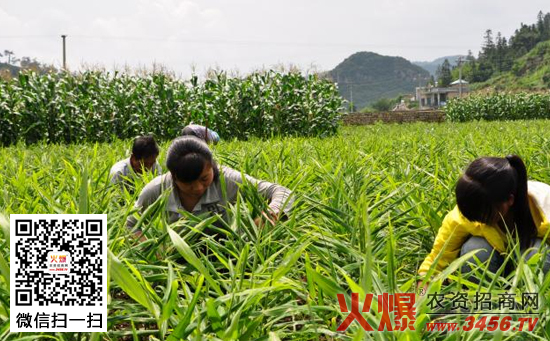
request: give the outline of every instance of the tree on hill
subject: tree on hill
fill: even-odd
[[[14,55],[13,51],[5,50],[4,51],[3,55],[7,57],[7,64],[12,64],[12,58],[10,58]]]
[[[550,40],[550,13],[544,14],[541,10],[537,16],[537,20],[536,24],[528,25],[521,23],[520,28],[516,30],[508,40],[498,31],[495,38],[491,29],[486,30],[484,35],[481,49],[477,58],[474,58],[471,54],[466,58],[467,62],[463,68],[463,73],[464,79],[472,83],[485,81],[497,74],[512,70],[515,60],[525,55],[539,43],[543,41]]]
[[[472,79],[473,74],[473,70],[475,70],[476,66],[476,60],[474,56],[473,55],[471,50],[468,50],[468,53],[463,64],[462,65],[462,79],[465,79],[471,81]],[[454,67],[452,71],[453,79],[458,79],[459,77],[459,71],[458,67]]]
[[[59,71],[52,65],[41,63],[34,58],[27,57],[23,57],[20,59],[15,57],[15,52],[8,50],[4,50],[3,53],[0,53],[0,57],[6,57],[6,63],[0,62],[0,76],[7,79],[12,78],[17,76],[20,71],[25,70],[31,70],[37,73],[42,74],[54,72]]]
[[[439,66],[436,72],[436,74],[438,81],[438,85],[442,87],[446,87],[449,86],[452,81],[451,66],[448,60],[446,58],[443,63]]]
[[[537,32],[535,25],[528,25],[522,24],[520,29],[515,31],[515,33],[510,39],[510,46],[513,52],[515,57],[519,57],[525,54],[533,48],[537,43],[541,41],[539,32]]]
[[[550,13],[544,15],[542,11],[539,11],[537,18],[537,30],[539,34],[539,40],[542,41],[550,40]]]
[[[26,57],[22,57],[20,61],[20,65],[21,69],[26,70],[32,70],[38,73],[43,73],[47,71],[55,71],[55,68],[52,66],[40,63],[34,58]]]
[[[513,59],[510,52],[506,38],[502,36],[500,32],[498,32],[496,40],[495,53],[493,64],[495,65],[498,72],[505,72],[510,70],[513,63]]]

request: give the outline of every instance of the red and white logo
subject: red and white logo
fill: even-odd
[[[47,270],[45,271],[52,273],[69,273],[71,268],[71,258],[69,252],[49,252],[47,255],[47,265],[46,263]]]

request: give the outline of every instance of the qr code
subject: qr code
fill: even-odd
[[[10,299],[11,331],[104,331],[106,315],[106,242],[107,238],[106,215],[10,215],[10,274],[11,278]],[[63,320],[59,320],[60,314],[65,315]]]

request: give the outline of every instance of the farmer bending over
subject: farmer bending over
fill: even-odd
[[[111,183],[131,184],[137,174],[142,174],[144,171],[156,173],[158,175],[163,174],[160,165],[156,160],[159,154],[159,148],[153,136],[140,136],[135,139],[133,143],[131,156],[128,158],[120,161],[113,165],[110,171],[110,179]]]
[[[432,249],[420,267],[418,273],[424,277],[438,256],[440,257],[435,265],[435,272],[443,270],[458,256],[462,256],[473,250],[478,250],[475,256],[483,263],[488,264],[488,271],[495,273],[503,264],[507,247],[507,233],[518,243],[522,252],[529,250],[526,256],[527,259],[547,247],[542,242],[549,227],[548,217],[550,217],[550,186],[540,182],[528,181],[526,168],[520,156],[511,155],[505,158],[489,157],[478,158],[471,163],[456,185],[456,196],[457,206],[446,215],[439,230]],[[461,268],[462,273],[469,273],[477,264],[473,256]],[[542,271],[546,274],[550,268],[550,255],[545,255]],[[480,279],[470,276],[469,280],[478,284]]]
[[[196,215],[217,213],[226,218],[226,203],[235,203],[240,185],[245,180],[256,187],[260,195],[269,200],[269,210],[261,214],[272,223],[283,215],[290,212],[293,200],[290,190],[277,184],[259,180],[247,175],[243,176],[240,172],[225,166],[219,167],[214,160],[210,150],[205,142],[193,136],[183,136],[174,140],[167,151],[167,166],[169,172],[154,179],[144,187],[138,198],[135,207],[139,208],[142,212],[159,198],[163,192],[169,191],[166,207],[168,222],[173,223],[182,217],[180,211],[187,211]],[[131,215],[127,221],[127,226],[131,228],[138,222]],[[261,220],[258,216],[255,221],[257,225],[261,224]]]
[[[210,143],[217,144],[220,139],[219,135],[214,131],[202,125],[190,124],[183,128],[181,134],[183,136],[194,136],[205,141],[206,143]]]

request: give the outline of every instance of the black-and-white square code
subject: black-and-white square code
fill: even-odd
[[[107,234],[106,215],[57,214],[10,215],[10,328],[12,332],[25,331],[106,331],[106,308]]]

